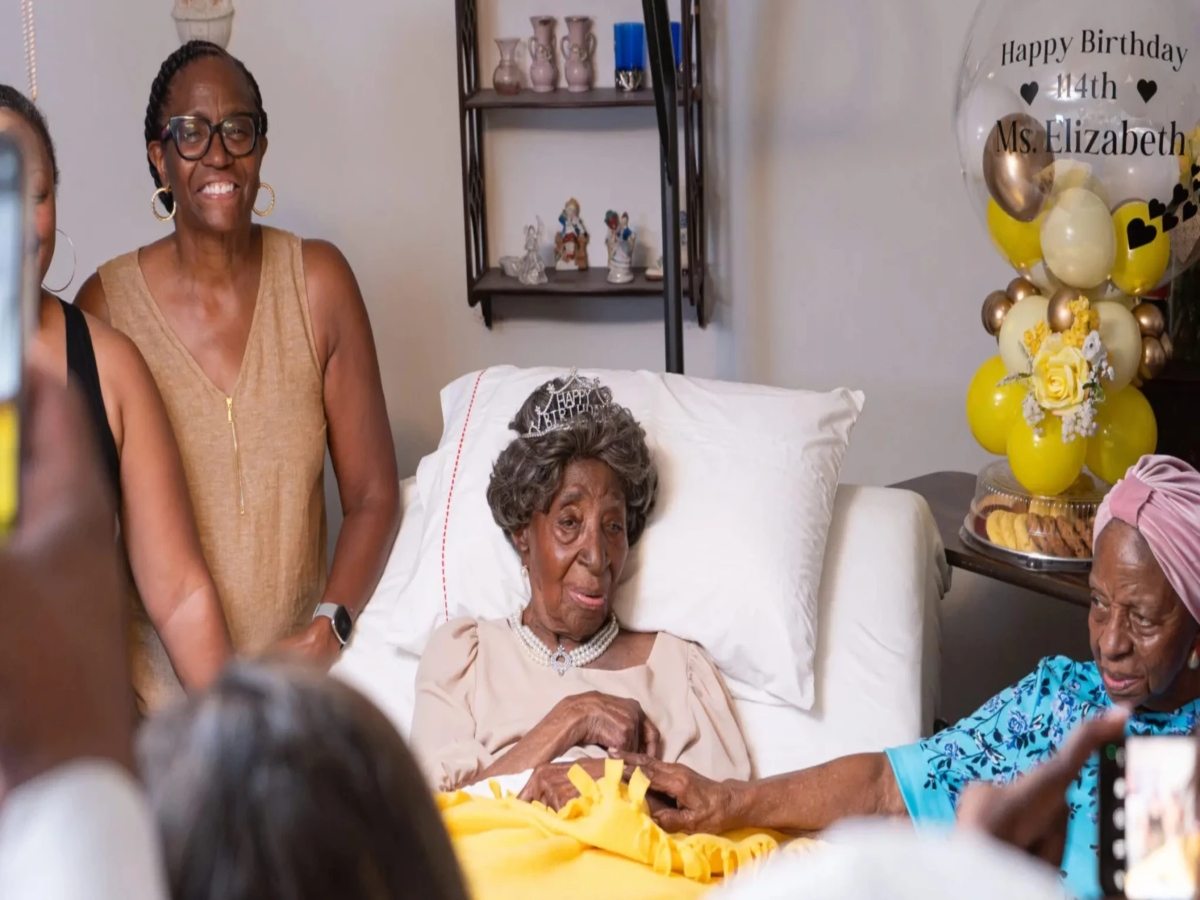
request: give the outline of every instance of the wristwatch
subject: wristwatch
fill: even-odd
[[[348,642],[352,633],[354,623],[348,610],[343,606],[333,603],[326,602],[318,604],[314,612],[313,621],[322,616],[327,617],[330,621],[332,630],[340,645],[344,647]]]

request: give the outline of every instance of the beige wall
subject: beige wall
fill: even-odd
[[[958,54],[973,4],[954,0],[706,0],[708,162],[715,324],[701,332],[689,312],[685,340],[689,374],[819,388],[843,383],[865,389],[869,400],[847,463],[846,479],[884,484],[937,468],[976,469],[983,459],[964,427],[962,398],[969,375],[991,350],[977,319],[981,297],[1007,279],[960,187],[949,119]],[[463,371],[494,363],[662,368],[661,306],[655,301],[564,301],[502,306],[492,333],[465,301],[452,0],[240,0],[231,50],[245,59],[260,81],[271,118],[271,146],[263,171],[280,196],[274,224],[337,242],[353,264],[371,311],[401,466],[410,472],[441,432],[436,390]],[[60,223],[76,242],[82,279],[101,261],[163,233],[148,211],[151,189],[140,140],[147,92],[159,61],[177,45],[168,0],[62,1],[37,4],[41,98],[61,151]],[[567,195],[578,194],[593,233],[600,234],[605,207],[627,208],[649,243],[659,242],[657,147],[651,111],[614,111],[594,116],[509,114],[495,118],[487,147],[491,233],[495,254],[520,250],[520,227],[538,213],[550,227]],[[963,666],[990,648],[1021,670],[1038,650],[1028,634],[1056,647],[1077,636],[1078,617],[1044,614],[1045,604],[959,585],[948,606],[946,643]],[[480,0],[482,33],[527,35],[530,13],[589,11],[597,17],[600,81],[611,77],[611,23],[641,16],[639,0],[597,0],[573,5],[534,0]],[[24,84],[16,3],[0,9],[0,81]],[[979,696],[994,680],[981,674],[978,688],[955,677],[955,690]],[[486,43],[482,68],[489,74],[497,53]]]

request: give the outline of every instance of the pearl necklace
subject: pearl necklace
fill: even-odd
[[[553,669],[561,677],[568,669],[585,667],[605,653],[619,634],[619,624],[614,613],[610,616],[603,627],[586,642],[569,651],[563,645],[560,639],[556,651],[551,651],[522,620],[522,611],[517,611],[508,618],[510,626],[516,634],[530,659],[539,665]]]

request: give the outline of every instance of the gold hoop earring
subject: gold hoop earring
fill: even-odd
[[[260,189],[266,189],[270,194],[270,202],[266,210],[259,210],[256,205],[253,210],[256,214],[263,218],[270,216],[276,204],[276,193],[273,187],[268,183],[264,181],[260,183]]]
[[[160,195],[169,195],[172,193],[170,188],[164,187],[160,187],[153,193],[151,201],[151,209],[154,216],[159,222],[164,223],[171,221],[175,216],[177,207],[173,202],[168,215],[161,215],[158,209],[157,202]]]

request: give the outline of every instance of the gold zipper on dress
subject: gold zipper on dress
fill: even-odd
[[[226,397],[227,415],[231,430],[235,463],[236,475],[238,484],[239,506],[239,515],[244,515],[245,511],[243,479],[240,461],[240,456],[236,426],[233,414],[233,397]]]

